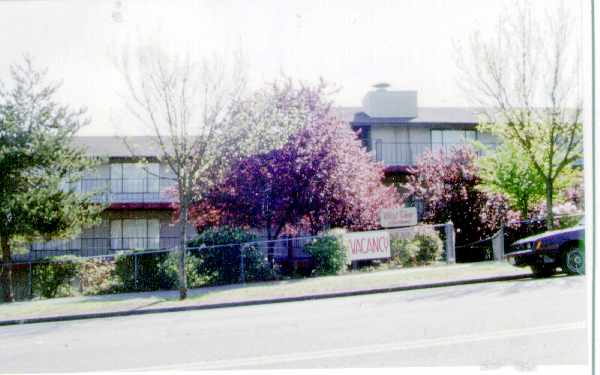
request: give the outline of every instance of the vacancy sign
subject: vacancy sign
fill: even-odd
[[[379,213],[380,217],[380,225],[385,228],[409,226],[413,226],[417,224],[417,212],[415,207],[404,207],[402,208],[381,209]]]
[[[389,233],[386,231],[369,231],[367,232],[362,232],[348,233],[344,235],[344,240],[346,244],[348,253],[348,262],[360,260],[374,259],[391,258]]]

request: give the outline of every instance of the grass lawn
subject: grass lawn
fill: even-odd
[[[528,269],[520,269],[503,262],[482,262],[478,263],[450,265],[442,264],[417,268],[407,268],[370,272],[355,271],[340,275],[257,283],[239,284],[191,289],[187,301],[178,301],[178,291],[161,291],[117,294],[98,296],[84,296],[37,300],[0,304],[0,320],[16,319],[100,312],[119,311],[150,308],[207,304],[298,296],[356,290],[403,286],[449,281],[454,281],[486,277],[516,275],[529,272]]]

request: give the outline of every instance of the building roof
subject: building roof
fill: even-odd
[[[154,157],[160,154],[160,148],[157,142],[157,138],[152,136],[127,136],[125,141],[124,137],[110,136],[78,136],[73,139],[74,146],[86,148],[87,153],[91,156],[129,157],[135,156],[146,157]]]
[[[400,117],[375,118],[369,116],[364,112],[362,107],[338,107],[333,109],[341,120],[349,123],[354,126],[367,125],[375,125],[382,124],[389,125],[412,124],[461,124],[476,125],[478,122],[478,113],[477,109],[462,107],[419,107],[417,111],[417,117],[412,118]]]
[[[334,107],[333,110],[339,119],[354,126],[383,124],[388,125],[413,124],[464,124],[469,125],[478,124],[473,110],[467,108],[445,107],[419,107],[417,118],[373,118],[364,113],[362,107]],[[160,149],[155,136],[129,136],[125,137],[109,136],[76,136],[73,145],[85,148],[90,156],[104,156],[129,158],[133,156],[148,157],[155,157],[159,155]]]

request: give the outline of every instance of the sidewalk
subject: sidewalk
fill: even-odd
[[[506,263],[494,262],[477,263],[453,265],[437,265],[427,267],[368,272],[353,272],[343,275],[282,281],[241,284],[193,289],[189,291],[189,298],[184,301],[178,301],[178,291],[161,291],[92,296],[71,297],[0,304],[0,325],[93,318],[200,309],[228,307],[335,297],[457,285],[480,282],[486,282],[524,278],[530,276],[529,270],[516,268]]]

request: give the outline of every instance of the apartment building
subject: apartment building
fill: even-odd
[[[38,258],[55,255],[70,254],[89,256],[109,254],[120,250],[139,249],[166,249],[178,246],[180,229],[178,224],[172,223],[174,196],[169,193],[169,188],[175,186],[175,181],[169,168],[159,163],[157,157],[159,150],[158,146],[151,137],[128,137],[126,144],[122,139],[114,137],[89,136],[75,138],[75,146],[85,148],[91,157],[103,157],[104,163],[84,175],[82,179],[65,187],[83,193],[94,193],[93,200],[106,206],[102,214],[102,223],[90,228],[85,228],[79,236],[70,240],[56,240],[31,245],[31,257]],[[138,162],[142,157],[149,161],[146,165],[142,166]],[[193,236],[195,228],[189,228]]]
[[[103,157],[106,162],[88,173],[79,181],[67,187],[82,192],[95,192],[94,201],[107,205],[100,224],[84,230],[78,237],[71,240],[57,240],[31,245],[31,255],[36,258],[54,255],[73,254],[88,256],[109,254],[120,250],[139,249],[165,249],[177,247],[179,239],[179,224],[172,223],[174,196],[168,193],[170,187],[176,186],[170,169],[158,162],[159,147],[153,138],[141,136],[127,138],[127,143],[118,137],[89,136],[75,138],[75,145],[85,148],[91,157]],[[493,146],[497,142],[492,136],[476,131],[477,119],[476,113],[468,108],[418,107],[417,91],[392,91],[387,84],[379,84],[366,94],[361,107],[335,107],[336,114],[356,131],[360,130],[360,137],[363,143],[376,159],[384,163],[388,182],[403,182],[409,169],[426,150],[447,151],[453,147],[474,140]],[[150,162],[142,167],[138,162],[141,156]],[[196,233],[195,228],[190,228],[190,233]]]
[[[337,108],[337,115],[349,124],[354,130],[359,131],[363,143],[376,159],[384,163],[387,176],[396,181],[403,181],[410,167],[415,165],[417,159],[427,150],[447,152],[454,147],[476,140],[493,148],[498,142],[493,136],[476,130],[478,120],[476,111],[468,108],[446,107],[418,107],[418,93],[414,91],[401,91],[389,90],[389,84],[382,83],[374,86],[374,90],[370,91],[364,96],[361,107],[347,107]]]

